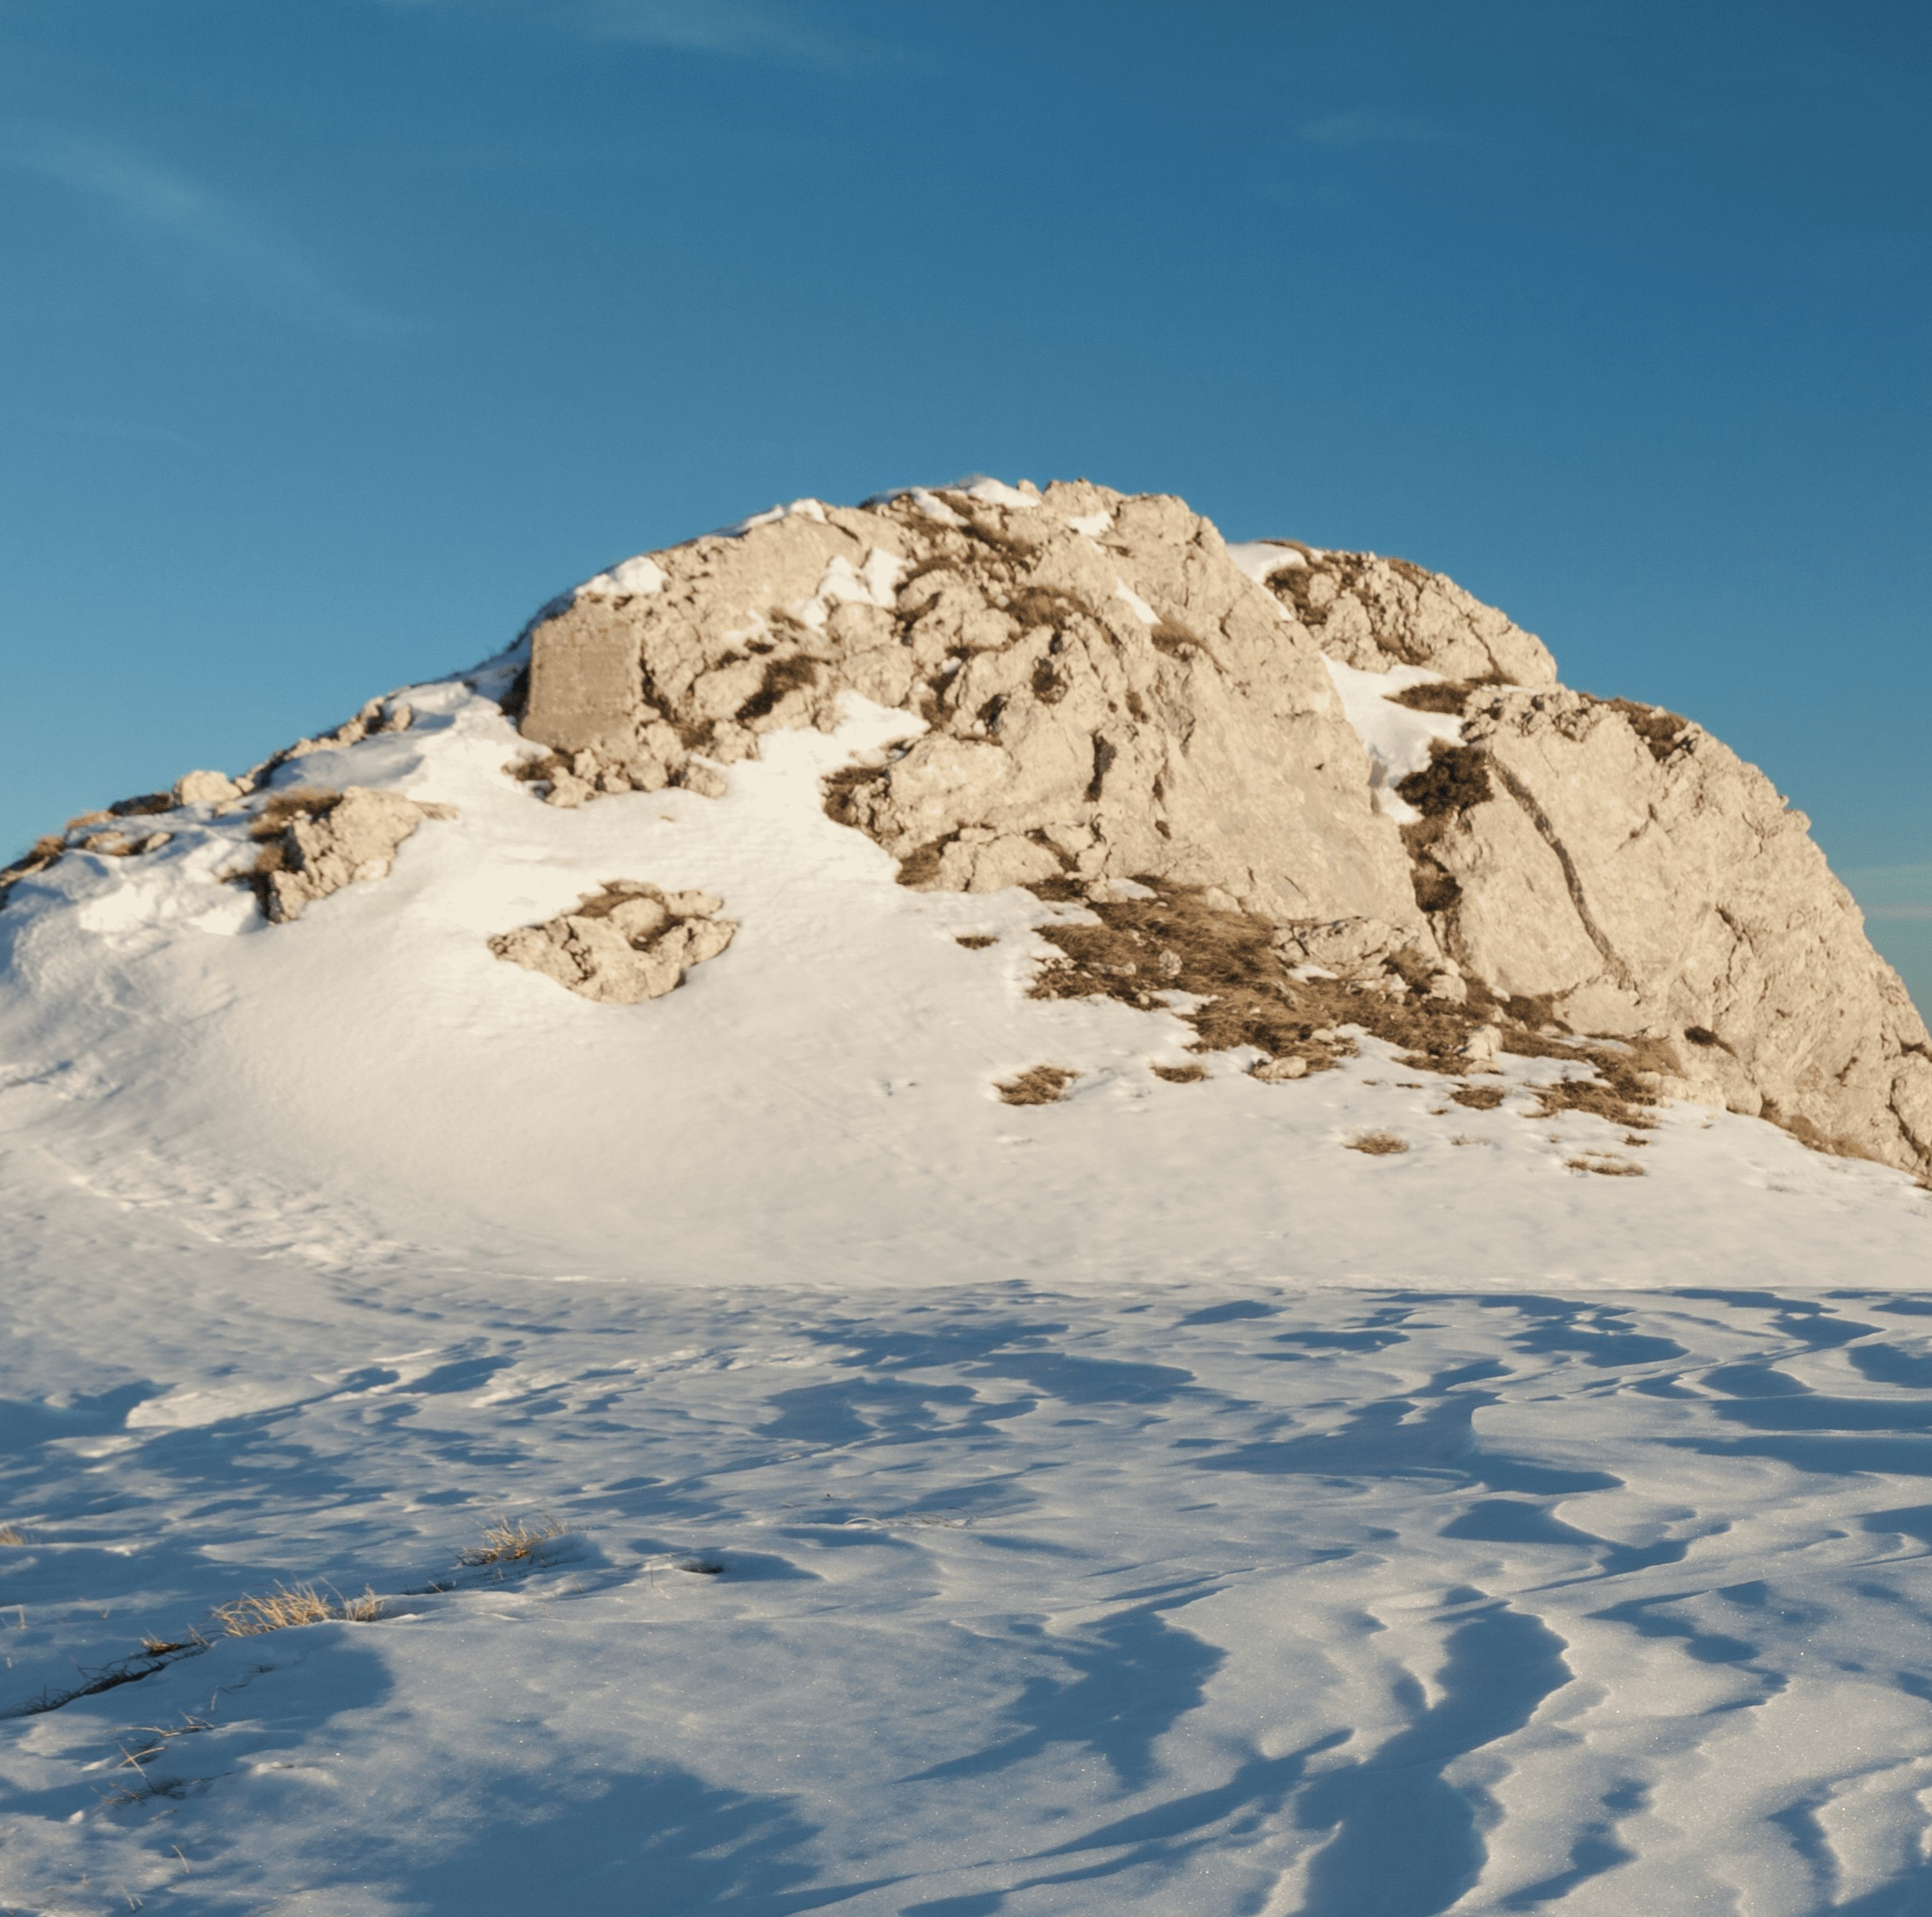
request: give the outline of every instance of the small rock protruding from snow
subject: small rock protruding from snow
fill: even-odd
[[[195,770],[183,775],[173,786],[173,796],[177,806],[204,806],[217,808],[242,796],[243,789],[237,782],[218,771]]]
[[[643,881],[612,881],[598,892],[582,895],[577,910],[491,938],[490,949],[499,958],[549,976],[581,996],[606,1004],[632,1004],[666,996],[682,983],[687,969],[722,954],[737,931],[735,923],[716,917],[723,901],[701,891],[666,891]]]
[[[340,792],[297,791],[272,796],[252,833],[262,843],[252,870],[243,875],[255,887],[267,918],[278,924],[296,920],[307,905],[352,883],[382,878],[390,871],[397,849],[427,817],[447,816],[447,808],[420,804],[393,791],[351,786]]]

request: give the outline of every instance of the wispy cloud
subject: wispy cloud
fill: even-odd
[[[1868,867],[1849,870],[1841,875],[1867,919],[1885,921],[1932,921],[1932,863]]]
[[[334,287],[306,252],[234,199],[177,170],[113,142],[68,130],[17,124],[0,127],[0,167],[41,178],[85,199],[117,220],[132,238],[197,279],[223,283],[302,323],[331,332],[364,336],[395,331],[397,323]]]
[[[804,22],[796,9],[764,0],[591,0],[583,11],[587,27],[601,37],[715,54],[771,57],[820,64],[843,64],[855,51],[851,43]]]
[[[459,5],[537,15],[586,37],[721,56],[772,59],[824,66],[846,65],[868,48],[855,38],[827,31],[806,19],[802,7],[783,0],[544,0],[534,7],[517,0],[380,0],[391,7],[422,9]]]
[[[1462,143],[1458,137],[1426,120],[1417,117],[1370,112],[1335,113],[1302,124],[1297,130],[1300,138],[1315,144],[1339,147],[1377,144],[1450,145]]]

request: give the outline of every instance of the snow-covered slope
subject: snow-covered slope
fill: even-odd
[[[504,769],[532,749],[502,713],[517,659],[402,694],[412,722],[295,754],[257,791],[137,817],[164,845],[68,853],[15,885],[0,916],[0,1231],[8,1287],[0,1413],[0,1905],[30,1911],[587,1912],[1324,1913],[1916,1910],[1927,1897],[1932,1346],[1922,1334],[1932,1196],[1899,1171],[1814,1152],[1763,1121],[1672,1104],[1642,1129],[1538,1097],[1575,1060],[1500,1053],[1480,1100],[1365,1031],[1337,1035],[1335,1068],[1268,1082],[1241,1048],[1198,1055],[1177,1009],[1028,994],[1077,901],[906,889],[885,849],[826,815],[826,776],[919,733],[921,720],[846,693],[837,729],[770,731],[716,796],[670,786],[558,810]],[[711,894],[736,935],[666,996],[600,1004],[492,951],[492,938],[567,916],[612,881]],[[277,795],[353,788],[412,801],[392,861],[271,922],[245,883]],[[230,1637],[219,1605],[306,1581],[375,1598],[365,1617]],[[492,1519],[552,1514],[563,1530],[524,1559],[457,1568]],[[1076,1075],[1056,1101],[1010,1105],[996,1089],[1041,1066]],[[1370,741],[1395,772],[1414,738]]]

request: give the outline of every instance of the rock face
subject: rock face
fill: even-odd
[[[891,851],[908,886],[981,891],[1023,883],[1106,899],[1129,881],[1176,886],[1273,926],[1284,960],[1389,991],[1492,1007],[1525,1027],[1620,1037],[1676,1064],[1665,1090],[1780,1121],[1810,1141],[1919,1170],[1932,1165],[1932,1046],[1899,980],[1866,944],[1856,908],[1767,781],[1700,730],[1667,713],[1564,691],[1542,643],[1445,579],[1402,562],[1275,542],[1235,548],[1176,498],[1124,496],[1085,483],[906,493],[852,511],[806,503],[602,574],[534,626],[522,731],[548,751],[512,768],[553,805],[674,782],[713,793],[769,729],[834,722],[844,692],[919,713],[928,728],[908,749],[831,781],[827,809]],[[554,930],[603,922],[588,911],[507,937],[557,954],[538,968],[635,981],[638,947],[587,961],[618,933]],[[1435,741],[1389,791],[1383,721],[1430,714]]]
[[[599,1002],[628,1005],[665,996],[682,983],[686,969],[721,954],[731,942],[736,926],[716,916],[723,901],[701,891],[666,892],[642,881],[613,881],[596,893],[583,895],[577,911],[492,938],[489,946],[498,957],[550,976],[579,995]]]
[[[445,816],[443,808],[425,806],[391,791],[352,786],[339,792],[301,789],[273,795],[251,834],[262,844],[254,866],[247,874],[271,921],[288,922],[298,917],[306,906],[352,883],[380,878],[388,874],[397,849],[427,816]]]

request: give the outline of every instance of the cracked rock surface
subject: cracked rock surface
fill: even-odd
[[[665,996],[682,983],[687,969],[717,956],[729,946],[737,927],[716,916],[723,901],[701,891],[666,891],[642,881],[612,881],[596,893],[583,895],[576,911],[498,936],[489,941],[495,956],[549,976],[583,997],[608,1004],[632,1004]]]
[[[443,808],[418,803],[392,791],[352,786],[339,792],[301,790],[274,796],[253,833],[262,846],[249,877],[271,921],[287,922],[299,917],[306,906],[350,884],[387,876],[397,848],[427,817],[445,816]]]
[[[842,693],[919,713],[927,730],[909,746],[831,781],[826,809],[888,850],[908,886],[979,892],[1023,884],[1102,898],[1123,881],[1181,885],[1279,927],[1283,955],[1326,972],[1452,1001],[1499,1001],[1517,1021],[1668,1047],[1670,1092],[1777,1120],[1812,1143],[1921,1171],[1932,1166],[1932,1046],[1901,983],[1866,943],[1858,910],[1770,783],[1698,727],[1655,709],[1565,691],[1543,643],[1444,577],[1401,561],[1278,542],[1233,548],[1180,500],[1077,484],[907,493],[850,510],[809,502],[617,567],[549,610],[533,628],[522,731],[545,751],[512,768],[552,805],[676,783],[713,794],[770,729],[834,723]],[[512,936],[595,997],[641,977],[638,949],[586,911]],[[1359,706],[1346,711],[1336,687],[1350,676],[1373,707],[1429,714],[1434,741],[1390,795]]]

